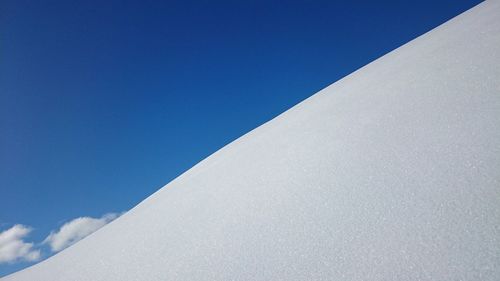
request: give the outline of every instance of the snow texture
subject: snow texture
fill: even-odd
[[[60,253],[30,268],[6,277],[5,281],[31,281],[240,280],[500,280],[500,1],[487,1],[340,80],[267,123],[243,136],[201,162],[145,200],[126,214]]]

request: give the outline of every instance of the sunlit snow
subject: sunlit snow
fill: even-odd
[[[500,1],[487,1],[333,84],[269,122],[243,136],[198,164],[124,215],[68,249],[37,265],[7,277],[5,281],[21,281],[238,280],[500,280]]]

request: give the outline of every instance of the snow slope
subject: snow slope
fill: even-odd
[[[1,279],[7,281],[38,281],[275,280],[500,280],[500,1],[487,1],[342,79],[267,123],[243,136],[201,162],[115,221],[68,249],[37,265]]]

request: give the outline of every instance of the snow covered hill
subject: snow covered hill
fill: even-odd
[[[500,1],[487,1],[342,79],[267,123],[243,136],[201,162],[118,219],[68,249],[41,263],[2,279],[6,281],[37,281],[280,280],[500,280]]]

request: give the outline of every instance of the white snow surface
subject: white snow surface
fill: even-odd
[[[38,264],[2,279],[6,281],[41,281],[276,280],[500,280],[500,1],[487,1],[375,61],[335,83],[265,124],[243,136],[207,158],[145,200],[129,212],[73,246]]]

